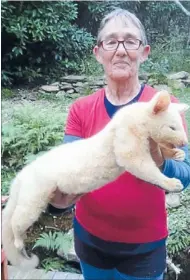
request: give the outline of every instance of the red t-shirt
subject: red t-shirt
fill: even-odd
[[[105,185],[101,188],[83,196],[76,205],[76,217],[80,224],[90,233],[104,240],[109,241],[132,243],[143,243],[156,241],[164,238],[168,235],[167,226],[167,215],[165,207],[165,192],[161,189],[137,178],[126,171],[114,181]],[[95,134],[105,127],[105,125],[111,120],[106,110],[104,103],[105,90],[101,89],[91,95],[80,98],[72,104],[69,113],[65,130],[66,134],[87,138]],[[138,102],[145,102],[150,100],[154,95],[156,91],[153,87],[145,86]],[[177,102],[176,98],[172,97],[173,102]]]

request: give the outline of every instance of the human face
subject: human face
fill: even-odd
[[[103,48],[102,45],[96,46],[93,51],[95,55],[98,62],[102,64],[106,75],[113,80],[119,81],[124,79],[128,79],[132,77],[138,77],[138,73],[140,64],[144,62],[147,58],[150,51],[150,46],[146,45],[146,46],[141,45],[137,50],[126,50],[123,45],[124,44],[119,44],[117,50],[108,51]],[[101,41],[108,39],[116,39],[120,41],[132,38],[141,40],[141,35],[140,31],[134,24],[129,21],[125,24],[119,19],[111,19],[105,26],[101,32]]]

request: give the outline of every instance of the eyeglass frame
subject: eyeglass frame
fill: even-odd
[[[124,44],[125,40],[120,40],[114,39],[117,40],[118,45],[117,45],[116,49],[108,50],[103,47],[103,43],[105,40],[100,41],[98,44],[98,46],[102,46],[102,48],[106,51],[117,51],[118,48],[121,43],[126,51],[129,50],[138,50],[143,43],[142,40],[135,38],[135,40],[139,41],[139,45],[138,48],[132,49],[126,49],[126,48]]]

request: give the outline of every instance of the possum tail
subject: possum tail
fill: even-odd
[[[11,264],[15,266],[18,266],[23,268],[30,269],[34,268],[38,265],[39,261],[37,256],[33,254],[30,258],[22,251],[21,251],[15,247],[14,242],[15,240],[12,228],[12,224],[11,222],[13,214],[17,205],[17,199],[19,192],[20,187],[17,179],[16,177],[12,184],[11,189],[11,193],[5,208],[2,212],[2,243],[3,247],[6,257]]]

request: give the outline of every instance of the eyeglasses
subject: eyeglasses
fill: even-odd
[[[132,38],[131,38],[124,40],[121,41],[113,38],[114,39],[108,39],[101,41],[99,45],[101,45],[102,46],[104,50],[109,51],[114,51],[118,49],[119,44],[122,44],[126,51],[129,50],[138,50],[140,46],[142,43],[142,41],[138,39]]]

